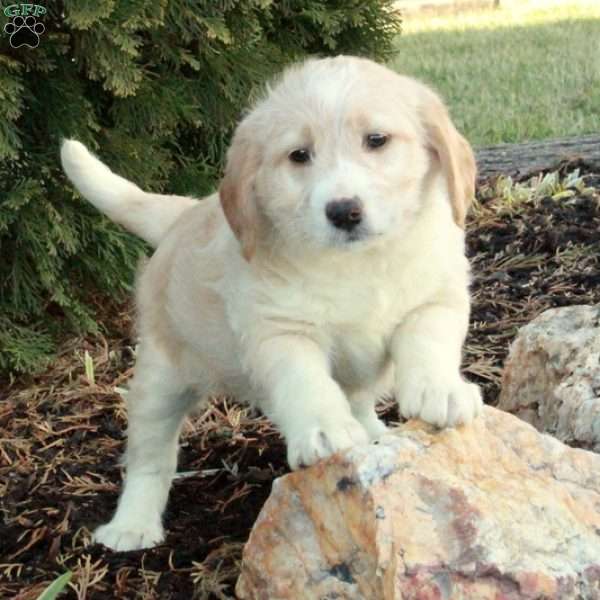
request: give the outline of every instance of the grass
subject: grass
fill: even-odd
[[[398,56],[390,65],[400,72],[415,76],[433,85],[446,100],[456,123],[474,145],[486,145],[600,132],[600,2],[581,0],[577,2],[529,2],[511,3],[502,9],[442,16],[407,14],[403,33],[398,40]]]
[[[51,583],[38,598],[37,600],[55,600],[66,589],[69,582],[72,576],[72,572],[68,571],[60,576]]]

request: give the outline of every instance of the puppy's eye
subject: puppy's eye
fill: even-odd
[[[375,149],[381,147],[387,143],[389,139],[389,135],[378,133],[373,133],[365,136],[364,143],[367,148],[371,149]]]
[[[311,159],[311,154],[309,150],[305,148],[301,148],[293,151],[289,154],[289,158],[292,162],[297,163],[303,164],[304,163],[308,163]]]

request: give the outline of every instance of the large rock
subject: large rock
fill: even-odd
[[[502,389],[497,407],[515,414],[542,431],[551,433],[564,442],[600,451],[600,306],[574,306],[548,310],[521,329],[511,347],[504,371]]]
[[[244,551],[241,574],[236,590],[240,599],[366,600],[467,600],[566,599],[592,600],[600,598],[600,455],[568,447],[513,416],[487,407],[483,417],[467,428],[437,432],[418,422],[409,422],[374,445],[354,448],[305,470],[286,475],[274,482],[273,490],[256,523]]]

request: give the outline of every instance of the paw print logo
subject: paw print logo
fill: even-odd
[[[33,49],[39,45],[40,36],[45,30],[43,23],[37,21],[34,16],[30,15],[25,18],[21,16],[16,16],[9,22],[4,25],[4,32],[10,36],[9,41],[11,46],[16,49],[22,46],[26,46]]]

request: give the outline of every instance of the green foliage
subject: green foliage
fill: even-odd
[[[43,3],[48,12],[40,18],[45,27],[38,48],[11,48],[7,34],[0,37],[0,371],[30,371],[42,366],[65,331],[96,331],[95,305],[104,297],[119,298],[130,291],[135,265],[146,250],[142,243],[115,227],[77,196],[61,172],[57,155],[61,138],[76,137],[98,153],[112,168],[149,190],[202,195],[214,188],[231,131],[241,111],[263,82],[285,64],[309,54],[351,53],[385,59],[399,30],[399,16],[392,11],[393,0],[62,0]],[[0,31],[9,20],[0,12]]]
[[[54,600],[64,591],[65,591],[69,582],[72,577],[72,571],[67,571],[62,575],[55,579],[42,593],[36,600]]]

